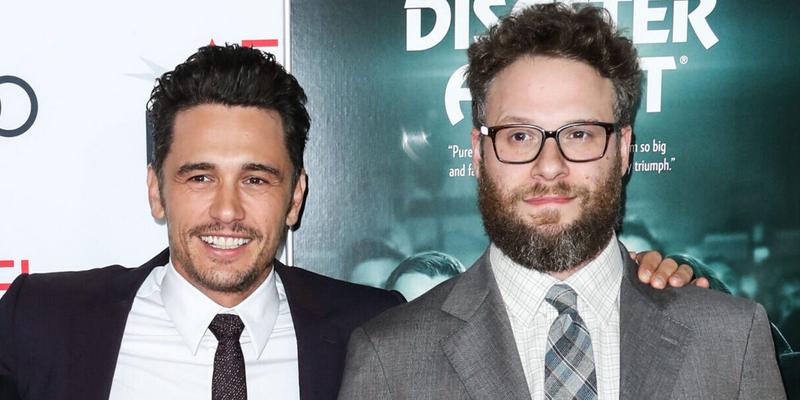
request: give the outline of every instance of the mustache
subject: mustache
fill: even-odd
[[[211,223],[193,227],[188,231],[188,235],[193,236],[199,236],[210,233],[225,231],[236,233],[243,233],[254,239],[262,239],[263,235],[259,231],[240,222],[236,222],[231,225],[226,225],[219,223]]]
[[[557,183],[550,185],[539,183],[526,187],[515,190],[511,193],[510,200],[513,201],[521,201],[526,198],[531,197],[539,197],[548,195],[563,196],[581,196],[586,189],[580,188],[576,188],[562,181],[557,182]]]

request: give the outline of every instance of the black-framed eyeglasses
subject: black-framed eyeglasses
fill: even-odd
[[[559,151],[566,160],[573,162],[588,162],[598,160],[604,156],[608,145],[608,137],[618,130],[618,125],[614,123],[602,122],[575,122],[563,126],[554,131],[548,131],[538,126],[526,124],[515,124],[499,125],[490,127],[480,126],[480,134],[492,138],[494,151],[499,161],[511,164],[523,164],[532,162],[539,156],[547,138],[552,138],[556,141]]]

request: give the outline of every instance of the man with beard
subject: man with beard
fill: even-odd
[[[633,118],[640,91],[641,72],[633,43],[618,33],[605,10],[591,7],[574,8],[561,4],[536,5],[505,17],[469,48],[468,81],[473,101],[472,159],[477,173],[479,206],[491,244],[483,256],[464,274],[444,283],[411,303],[389,310],[352,333],[340,399],[676,399],[785,398],[765,310],[754,302],[695,287],[657,291],[635,279],[636,267],[614,235],[620,214],[623,177],[628,167]]]

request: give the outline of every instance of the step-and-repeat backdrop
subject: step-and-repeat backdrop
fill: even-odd
[[[699,0],[683,1],[616,0],[601,2],[636,43],[646,75],[643,100],[638,114],[632,178],[627,188],[627,204],[621,238],[632,248],[656,248],[672,254],[689,254],[711,269],[733,293],[759,300],[793,345],[800,348],[800,195],[797,161],[800,157],[800,23],[800,4],[789,0],[764,2]],[[308,90],[314,126],[308,154],[310,193],[302,227],[295,235],[296,263],[338,277],[407,290],[391,273],[405,257],[412,257],[449,273],[458,262],[467,268],[484,250],[487,244],[476,205],[474,172],[470,164],[470,97],[462,75],[466,60],[465,49],[488,25],[523,2],[496,0],[430,0],[329,2],[297,0],[292,3],[292,19],[294,72]],[[436,282],[417,277],[420,284]]]
[[[426,262],[447,276],[471,265],[487,245],[476,206],[474,174],[469,162],[470,98],[464,83],[465,48],[488,26],[523,2],[496,0],[292,1],[290,25],[283,1],[108,2],[81,0],[62,2],[12,2],[0,5],[0,290],[18,274],[88,268],[115,263],[136,266],[166,246],[166,231],[149,216],[145,186],[147,147],[145,105],[156,76],[173,67],[200,46],[216,41],[261,47],[287,62],[308,93],[313,126],[307,156],[310,190],[301,228],[294,235],[294,263],[325,274],[379,286],[402,287],[411,297],[438,279],[418,279],[400,286],[400,275],[389,278],[401,262]],[[633,170],[621,237],[631,248],[656,248],[672,254],[689,254],[712,271],[733,293],[758,300],[794,346],[800,346],[800,195],[796,161],[800,155],[797,114],[800,96],[800,5],[795,1],[611,0],[601,2],[637,44],[646,73],[645,94],[637,120]]]

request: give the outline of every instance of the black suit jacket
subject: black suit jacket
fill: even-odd
[[[167,249],[139,268],[131,269],[117,265],[87,271],[24,275],[17,278],[0,302],[0,397],[27,399],[108,399],[122,337],[135,294],[154,267],[165,265],[170,258]],[[339,389],[348,339],[352,330],[380,312],[405,300],[400,294],[340,281],[297,268],[287,267],[275,260],[274,266],[284,285],[295,329],[298,349],[300,396],[302,400],[335,399]]]

